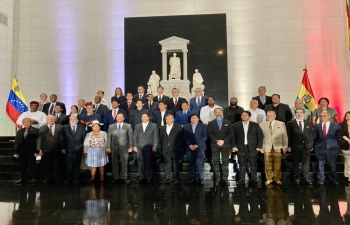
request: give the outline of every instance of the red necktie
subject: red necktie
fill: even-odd
[[[113,109],[113,115],[114,121],[116,118],[116,111],[117,110]]]
[[[128,104],[128,110],[130,107],[131,103],[129,101]]]
[[[174,106],[176,107],[178,102],[176,97],[175,100]]]
[[[324,123],[322,131],[324,136],[326,137],[327,133],[326,123],[325,125]]]

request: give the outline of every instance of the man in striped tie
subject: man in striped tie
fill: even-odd
[[[338,124],[330,123],[330,114],[327,112],[322,112],[320,115],[321,123],[317,124],[314,128],[314,147],[319,166],[318,171],[318,175],[319,182],[318,180],[319,185],[323,185],[325,180],[324,167],[326,160],[330,165],[331,169],[330,172],[330,180],[333,185],[338,185],[338,182],[336,180],[336,166],[337,154],[340,148],[338,147],[341,136],[341,129]]]

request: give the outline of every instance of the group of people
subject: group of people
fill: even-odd
[[[20,158],[22,172],[21,179],[17,183],[35,182],[36,166],[36,156],[42,158],[46,182],[63,182],[63,165],[66,165],[67,183],[78,183],[80,170],[89,168],[91,173],[91,182],[95,182],[95,176],[98,168],[101,182],[103,182],[105,173],[104,167],[111,157],[113,182],[129,183],[128,172],[129,155],[133,154],[133,159],[130,163],[138,164],[138,183],[152,183],[154,156],[158,162],[164,162],[164,177],[162,183],[180,183],[180,166],[186,153],[188,159],[190,171],[189,183],[193,185],[203,185],[205,161],[211,162],[214,173],[214,184],[229,186],[229,159],[232,152],[237,153],[239,168],[238,185],[245,184],[245,173],[250,170],[251,185],[258,185],[257,172],[257,157],[263,153],[265,164],[266,185],[276,184],[281,186],[281,162],[286,152],[291,152],[295,183],[311,184],[308,178],[310,152],[314,149],[319,163],[318,182],[321,186],[325,181],[324,166],[326,161],[331,165],[330,181],[336,186],[336,160],[339,147],[343,150],[345,161],[345,176],[350,179],[350,157],[349,150],[350,112],[346,113],[342,122],[338,126],[338,115],[334,108],[329,107],[329,101],[326,97],[319,100],[320,107],[311,113],[308,109],[303,108],[303,100],[296,100],[294,109],[281,102],[279,94],[265,95],[267,89],[263,86],[258,88],[259,95],[251,99],[249,109],[245,110],[238,105],[238,100],[235,96],[230,99],[230,106],[223,108],[215,103],[215,97],[204,97],[200,88],[195,89],[195,96],[188,101],[180,96],[179,89],[173,88],[171,97],[163,95],[164,89],[160,85],[157,89],[157,95],[146,94],[143,87],[139,85],[136,96],[129,92],[124,96],[121,88],[116,88],[115,95],[109,100],[104,99],[104,92],[99,90],[92,104],[80,99],[77,105],[71,106],[71,114],[66,114],[65,104],[57,101],[57,95],[51,94],[49,102],[45,93],[40,95],[40,101],[30,101],[30,111],[21,114],[17,121],[18,126],[23,126],[16,134],[14,157]],[[300,161],[302,165],[302,172],[298,171]]]

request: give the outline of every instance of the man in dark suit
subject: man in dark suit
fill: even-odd
[[[191,111],[197,114],[199,114],[202,107],[207,105],[208,104],[207,100],[208,98],[207,96],[203,96],[203,92],[201,88],[196,88],[195,91],[195,97],[191,98],[190,101],[190,107],[189,107]]]
[[[50,113],[50,115],[54,114],[54,108],[56,105],[60,105],[62,109],[62,113],[65,114],[66,114],[66,108],[64,103],[58,102],[57,101],[57,96],[56,94],[52,94],[50,97],[50,102],[45,104],[42,111],[43,112],[47,115],[49,115]]]
[[[249,162],[252,181],[252,185],[258,185],[257,176],[257,160],[258,152],[262,151],[263,139],[263,134],[259,124],[249,121],[251,114],[249,111],[243,111],[241,115],[242,122],[241,120],[233,125],[234,131],[231,141],[232,150],[237,152],[238,160],[240,168],[239,180],[237,184],[242,186],[245,182],[245,176],[247,164],[247,160]]]
[[[128,92],[126,95],[126,99],[127,101],[121,103],[121,109],[122,109],[127,112],[128,118],[129,116],[131,111],[135,109],[136,109],[136,102],[133,101],[133,97],[132,93]]]
[[[37,140],[39,136],[39,129],[35,128],[31,126],[31,119],[27,118],[22,119],[23,128],[17,131],[15,139],[14,150],[14,157],[20,159],[21,167],[21,179],[15,182],[17,184],[26,184],[28,176],[28,171],[31,179],[31,183],[35,183],[36,173],[37,168],[36,165],[36,158],[39,152],[36,145],[37,144]]]
[[[108,110],[108,107],[105,105],[101,103],[101,99],[102,99],[99,95],[95,96],[95,102],[94,109],[94,113],[97,114],[101,115],[101,118],[103,122],[103,120],[105,115]]]
[[[318,179],[319,179],[318,183],[323,186],[325,178],[324,171],[324,167],[326,160],[330,165],[331,168],[330,173],[330,180],[333,185],[338,185],[338,182],[336,180],[337,175],[336,172],[336,166],[337,154],[339,150],[339,142],[342,134],[340,126],[338,124],[330,123],[330,114],[327,112],[323,112],[319,115],[322,122],[314,126],[313,137],[314,135],[314,146],[315,152],[318,162]]]
[[[124,122],[127,122],[128,120],[128,116],[125,110],[119,108],[119,104],[118,100],[114,99],[113,98],[111,105],[111,110],[107,111],[104,117],[104,131],[107,132],[109,128],[109,126],[115,123],[116,123],[117,115],[119,113],[123,114],[125,119]]]
[[[198,166],[198,184],[203,186],[204,172],[204,165],[206,145],[207,135],[207,126],[202,123],[199,123],[199,114],[192,114],[190,119],[191,123],[186,124],[183,129],[184,129],[183,133],[184,137],[185,148],[187,155],[189,163],[190,171],[190,178],[189,183],[192,185],[196,184],[197,180],[196,169],[196,163]]]
[[[272,100],[272,104],[267,105],[266,104],[264,109],[265,111],[266,112],[271,111],[275,111],[276,115],[276,120],[282,121],[282,122],[286,123],[291,120],[292,120],[292,113],[288,104],[280,103],[280,95],[276,94],[274,94],[271,96]]]
[[[54,108],[54,114],[53,114],[55,118],[55,122],[56,124],[65,125],[65,123],[67,119],[66,117],[67,117],[66,115],[62,113],[62,109],[60,105],[56,105]]]
[[[178,125],[174,124],[174,116],[170,114],[166,116],[166,126],[160,127],[160,137],[163,155],[164,163],[165,176],[161,183],[169,183],[172,181],[171,176],[171,172],[173,168],[173,180],[174,184],[179,183],[180,175],[180,163],[182,162],[183,154],[183,140],[182,127]]]
[[[160,110],[154,111],[152,118],[152,122],[156,124],[160,129],[160,127],[165,125],[166,124],[165,119],[166,115],[170,114],[174,115],[172,110],[167,109],[167,102],[163,101],[159,101],[161,102],[158,102],[158,109]]]
[[[55,124],[55,117],[52,115],[48,115],[46,119],[47,125],[40,127],[39,132],[39,137],[37,141],[37,149],[42,157],[43,167],[44,172],[45,176],[45,184],[51,183],[55,181],[59,183],[62,181],[63,159],[63,156],[61,152],[60,141],[60,134],[62,127],[60,124]],[[55,106],[55,108],[61,106]]]
[[[160,85],[157,89],[157,91],[158,95],[154,96],[153,101],[156,102],[165,101],[166,103],[169,99],[169,97],[163,94],[164,88],[161,86]]]
[[[141,99],[143,103],[146,103],[147,101],[147,95],[143,92],[145,92],[145,90],[143,86],[138,86],[138,89],[137,87],[138,94],[134,95],[133,100],[135,102],[139,99]]]
[[[191,116],[193,113],[194,112],[190,111],[189,110],[188,102],[187,101],[183,101],[181,105],[182,110],[177,112],[175,116],[175,124],[183,126],[191,122],[190,121]]]
[[[266,87],[264,86],[260,86],[258,89],[258,91],[259,95],[252,98],[252,100],[257,100],[258,102],[258,108],[260,109],[264,109],[266,105],[271,104],[272,104],[272,98],[269,96],[267,96],[265,95],[266,91]]]
[[[151,122],[152,121],[153,113],[158,110],[158,102],[154,102],[153,99],[153,94],[147,94],[147,100],[149,100],[145,103],[144,104],[144,108],[149,111],[149,114],[151,118]]]
[[[176,112],[181,110],[181,106],[182,102],[186,101],[187,100],[179,96],[179,89],[175,88],[173,88],[172,91],[172,98],[169,99],[167,105],[169,110],[173,111],[174,114],[176,114]]]
[[[70,124],[63,126],[61,133],[60,140],[61,152],[66,155],[67,177],[67,185],[74,181],[75,185],[79,183],[79,177],[81,161],[82,156],[83,152],[83,146],[86,134],[85,126],[78,124],[78,118],[75,116],[71,116],[69,122]]]
[[[87,113],[85,106],[85,100],[83,99],[79,99],[78,102],[78,115],[85,114]]]
[[[308,178],[309,173],[309,169],[310,153],[313,147],[313,133],[311,121],[304,118],[305,112],[304,108],[296,108],[295,111],[296,119],[291,120],[287,123],[288,147],[288,151],[291,151],[293,169],[295,181],[296,184],[300,184],[301,178],[299,168],[299,163],[302,162],[302,180],[306,185],[310,185],[311,183]]]
[[[153,157],[152,152],[157,152],[157,147],[159,143],[159,133],[157,125],[149,121],[150,118],[148,113],[144,112],[141,118],[142,122],[136,125],[134,130],[133,143],[133,150],[137,153],[139,172],[138,170],[138,175],[139,183],[150,183],[152,178],[153,172],[153,163],[152,161]]]
[[[117,183],[121,178],[121,182],[127,184],[130,182],[127,178],[127,169],[129,154],[132,150],[133,140],[133,131],[130,124],[125,123],[124,120],[125,118],[123,113],[119,112],[116,117],[117,123],[112,124],[108,130],[107,142],[106,147],[108,152],[112,154],[112,169],[113,183]]]
[[[220,180],[224,186],[229,186],[228,177],[228,170],[230,150],[231,145],[230,141],[233,135],[233,128],[230,120],[223,119],[223,110],[220,108],[216,108],[214,111],[216,119],[209,122],[207,128],[208,126],[208,136],[210,140],[210,144],[212,152],[212,156],[215,178],[215,184],[216,186],[220,185]],[[222,173],[220,177],[220,152],[221,153],[222,169]]]

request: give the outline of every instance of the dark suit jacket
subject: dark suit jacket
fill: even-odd
[[[348,127],[347,123],[341,122],[343,123],[338,124],[341,126],[342,136],[342,137],[345,136],[349,138],[350,138],[349,134]],[[340,140],[340,148],[343,150],[349,150],[349,143],[345,140],[342,138]]]
[[[169,97],[165,95],[164,94],[160,101],[165,101],[166,103],[169,99]],[[158,95],[155,95],[153,99],[154,102],[159,102],[158,99]]]
[[[183,111],[178,111],[175,116],[175,124],[181,125],[185,125],[189,123],[190,123],[190,118],[193,113],[192,111],[187,111],[187,115],[185,117]]]
[[[181,107],[182,102],[186,101],[187,100],[181,97],[178,97],[178,101],[176,106],[175,107],[173,98],[169,98],[168,102],[167,103],[167,108],[172,111],[176,114],[177,111],[181,111],[182,110]]]
[[[192,125],[193,124],[189,123],[184,126],[183,131],[185,146],[185,147],[187,151],[191,151],[189,147],[191,145],[198,145],[198,146],[197,150],[204,151],[206,150],[207,130],[207,126],[206,125],[202,123],[198,123],[195,130],[195,133],[193,133],[192,129]]]
[[[112,96],[114,97],[111,97],[111,103],[114,99],[115,100],[119,101],[119,104],[123,103],[123,102],[127,101],[125,96],[120,96],[118,99],[116,96]]]
[[[227,148],[231,147],[230,141],[233,135],[233,128],[232,124],[230,120],[223,119],[221,129],[220,131],[217,123],[217,119],[210,121],[207,126],[208,130],[208,136],[211,141],[210,140],[211,147],[212,149],[219,148]],[[224,140],[224,145],[220,147],[220,146],[217,145],[217,140]]]
[[[161,127],[161,120],[162,122],[161,115],[161,111],[158,110],[154,112],[152,118],[152,122],[156,124],[157,124],[158,127]],[[166,123],[165,120],[166,115],[170,114],[174,115],[172,111],[167,109],[166,109],[163,120],[165,126]]]
[[[172,151],[182,151],[183,139],[183,130],[181,126],[174,124],[171,130],[170,131],[169,136],[166,131],[167,126],[166,125],[160,128],[160,135],[162,150],[164,152],[169,150]]]
[[[48,125],[45,125],[39,128],[39,137],[37,140],[37,149],[38,151],[41,150],[44,152],[60,151],[62,149],[60,146],[60,135],[62,127],[60,124],[56,124],[55,127],[54,133],[53,137],[51,133],[50,133]]]
[[[126,101],[122,103],[120,108],[126,111],[129,117],[131,111],[135,109],[136,109],[136,103],[133,101],[131,102],[129,110],[128,107],[127,101]]]
[[[55,119],[57,120],[55,122],[56,124],[65,125],[67,121],[67,115],[66,115],[62,113],[61,113],[59,117]],[[55,117],[57,116],[55,115],[54,115]]]
[[[51,102],[47,103],[46,103],[43,108],[43,109],[42,113],[43,112],[47,115],[49,114],[49,110],[51,105]],[[60,113],[66,114],[66,109],[65,104],[60,102],[56,102],[55,106],[56,105],[60,105],[62,109],[62,112]]]
[[[292,120],[293,117],[289,106],[286,104],[280,103],[278,107],[279,107],[278,110],[276,120],[277,120],[281,121],[285,123],[291,120]],[[264,109],[266,113],[269,111],[273,111],[273,104],[268,104],[270,105],[265,105],[265,107]]]
[[[75,134],[73,134],[70,123],[68,124],[63,126],[62,131],[61,129],[60,139],[61,145],[60,143],[61,148],[66,150],[68,152],[72,151],[76,151],[83,152],[83,146],[86,134],[85,126],[80,124],[77,124],[76,130]]]
[[[26,154],[30,156],[32,155],[34,158],[34,153],[40,153],[37,149],[37,140],[39,136],[39,129],[33,127],[29,127],[31,128],[28,128],[28,132],[26,138],[24,138],[25,128],[23,128],[17,131],[15,139],[14,150],[14,154]]]
[[[312,149],[313,145],[313,131],[311,122],[308,120],[303,120],[304,122],[304,127],[303,132],[301,132],[298,123],[296,119],[292,119],[294,120],[287,122],[286,129],[287,127],[288,143],[288,147],[292,148],[292,152],[294,150],[301,150],[305,144],[306,149],[310,151]]]
[[[260,96],[259,95],[254,97],[253,96],[252,100],[257,100],[258,102],[258,108],[263,109],[264,111],[265,106],[271,104],[272,104],[272,97],[270,96],[266,96],[265,94],[265,104],[262,103],[260,99]]]
[[[201,99],[201,101],[199,105],[197,107],[197,97],[194,97],[190,99],[190,101],[189,105],[190,105],[189,109],[193,112],[198,114],[200,113],[200,109],[204,106],[206,106],[208,104],[207,100],[208,102],[208,97],[204,96],[202,96]]]
[[[100,103],[97,109],[97,110],[96,114],[100,114],[103,121],[105,115],[108,111],[108,107],[107,106]]]
[[[86,108],[84,107],[83,107],[80,114],[77,115],[86,114],[87,114]],[[79,113],[79,109],[78,107],[78,111]]]
[[[331,151],[336,152],[339,150],[339,145],[340,139],[342,135],[341,128],[338,124],[330,123],[329,129],[326,138],[323,134],[322,129],[322,123],[318,123],[320,124],[315,125],[313,135],[314,133],[314,146],[315,152],[327,150]]]
[[[249,152],[256,151],[256,148],[262,148],[263,142],[263,135],[262,131],[260,127],[257,123],[250,121],[249,120],[248,132],[247,137]],[[233,123],[234,133],[231,140],[231,144],[232,148],[237,147],[239,152],[240,151],[244,150],[244,143],[245,137],[243,125],[243,121],[240,121],[234,124]]]
[[[113,117],[112,112],[114,110],[110,109],[112,110],[107,111],[103,119],[103,123],[104,123],[103,127],[105,132],[107,132],[109,128],[109,126],[115,123],[116,123],[116,121]],[[118,111],[118,113],[122,113],[123,114],[125,118],[124,122],[127,123],[128,121],[128,116],[126,112],[127,111],[123,111],[125,110],[119,108]]]
[[[145,104],[148,100],[147,99],[147,95],[145,92],[142,97],[143,104],[144,102]],[[133,101],[135,102],[139,99],[139,95],[141,94],[135,94],[133,98]]]
[[[133,130],[136,127],[134,126],[142,122],[141,117],[142,119],[142,114],[145,112],[149,113],[147,112],[149,111],[143,108],[140,110],[136,109],[131,112],[129,116],[129,122],[131,125]]]
[[[151,120],[154,112],[155,111],[159,110],[158,106],[158,102],[152,102],[151,108],[149,108],[149,105],[148,100],[145,104],[144,102],[144,108],[148,110],[149,112],[149,114],[151,118]]]
[[[138,148],[138,150],[142,149],[147,150],[151,150],[153,146],[154,146],[158,147],[159,141],[159,133],[157,125],[153,123],[149,122],[146,128],[145,132],[143,132],[143,128],[141,123],[137,124],[135,127],[133,138],[133,146]]]

